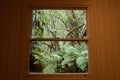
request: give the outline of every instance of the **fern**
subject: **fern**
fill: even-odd
[[[84,57],[79,57],[76,59],[76,63],[79,68],[83,71],[85,71],[85,70],[87,66],[88,59],[87,59]]]
[[[43,69],[42,72],[45,73],[50,73],[61,72],[65,72],[63,71],[66,67],[70,68],[76,65],[78,68],[84,72],[85,71],[88,64],[88,51],[84,49],[82,50],[78,50],[80,49],[74,46],[71,46],[69,43],[65,44],[67,43],[60,45],[61,46],[59,50],[55,52],[50,53],[48,50],[48,52],[46,51],[41,52],[41,51],[40,47],[35,48],[32,52],[36,60],[34,63],[35,64],[42,64]]]
[[[55,73],[56,67],[54,64],[50,64],[43,69],[43,73]]]

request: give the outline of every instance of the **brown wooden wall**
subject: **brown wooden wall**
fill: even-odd
[[[98,60],[98,79],[95,80],[120,80],[120,0],[91,0],[91,5],[94,9],[94,15],[95,19],[92,24],[95,24],[95,32],[94,32],[96,47],[96,51]],[[23,7],[21,6],[23,5],[22,0],[0,0],[0,80],[20,80],[20,74],[19,74],[21,69],[20,65],[20,61],[21,47],[22,49],[21,43],[25,43],[23,42],[21,42],[22,31],[21,26],[22,28],[22,22],[21,20]],[[63,1],[73,1],[71,0],[60,0]]]

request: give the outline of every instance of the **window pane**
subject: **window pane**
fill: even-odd
[[[86,35],[86,10],[32,10],[32,34],[32,38],[84,38],[88,37]]]
[[[29,68],[30,72],[43,73],[87,73],[88,71],[88,48],[87,41],[32,41],[31,44],[30,62]]]

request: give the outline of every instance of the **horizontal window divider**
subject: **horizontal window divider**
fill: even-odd
[[[30,38],[30,41],[88,41],[88,38]]]

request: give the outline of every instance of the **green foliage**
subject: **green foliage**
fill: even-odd
[[[55,41],[32,41],[31,47],[32,51],[31,52],[35,59],[34,63],[32,64],[39,64],[41,68],[41,71],[39,72],[46,73],[57,73],[73,72],[87,72],[88,60],[87,42],[77,41]],[[86,32],[83,31],[84,27],[83,27],[86,23],[86,14],[85,10],[33,10],[33,14],[32,31],[32,38],[79,38],[86,37],[86,35],[81,35]],[[77,70],[79,71],[76,71]]]
[[[86,14],[85,10],[33,10],[33,23],[36,23],[32,25],[32,37],[35,38],[57,38],[55,37],[64,38],[68,37],[71,38],[77,38],[75,37],[79,38],[83,37],[82,32],[83,34],[84,29],[83,26],[80,25],[86,24]],[[83,35],[85,36],[87,35]]]
[[[83,71],[86,69],[88,61],[89,60],[84,57],[79,57],[76,59],[76,63],[79,68]]]
[[[34,26],[36,27],[32,29],[32,37],[35,38],[42,38],[43,37],[43,33],[42,29],[37,26]]]
[[[85,51],[80,52],[79,50],[74,47],[69,45],[70,46],[64,46],[64,48],[60,50],[62,50],[62,54],[63,53],[65,54],[61,56],[64,58],[64,59],[61,64],[63,69],[65,66],[66,65],[70,66],[69,67],[75,64],[73,64],[73,61],[76,60],[76,63],[80,70],[81,69],[83,71],[86,69],[88,60],[88,55],[87,50]],[[64,51],[63,52],[63,50],[64,50]]]
[[[72,43],[68,42],[66,42],[63,46],[63,42],[58,43],[62,45],[59,46],[61,46],[59,50],[55,52],[50,53],[50,51],[47,51],[47,53],[43,52],[40,51],[40,49],[36,49],[32,50],[32,52],[36,60],[34,63],[35,64],[41,64],[43,68],[42,72],[45,73],[54,73],[56,72],[58,73],[65,72],[63,71],[66,66],[68,66],[68,68],[73,67],[71,66],[75,66],[75,64],[76,64],[78,68],[84,72],[87,68],[88,64],[88,52],[85,48],[81,50],[84,50],[82,51],[80,50],[75,47],[70,45]],[[77,45],[78,47],[78,44],[74,45],[76,46]],[[80,44],[79,46],[81,46]]]
[[[55,73],[56,66],[52,64],[50,64],[43,69],[43,73]]]

